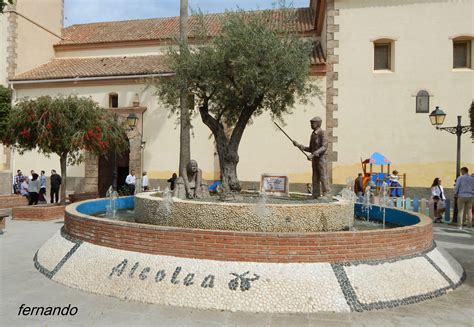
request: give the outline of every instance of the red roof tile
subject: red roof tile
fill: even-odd
[[[94,77],[122,76],[133,75],[143,75],[164,73],[171,72],[167,67],[166,55],[148,55],[146,56],[101,57],[81,58],[59,58],[37,67],[29,71],[16,75],[11,81],[52,79]]]
[[[168,18],[161,18],[137,20],[120,21],[73,25],[63,30],[63,40],[56,45],[73,45],[116,42],[129,41],[158,40],[164,40],[171,39],[179,35],[179,17],[170,17]],[[315,30],[313,14],[310,8],[300,8],[289,11],[287,10],[272,10],[273,23],[282,25],[289,14],[296,13],[296,30],[300,33],[310,32]],[[226,14],[208,14],[204,16],[204,23],[211,37],[219,33],[220,20]],[[199,25],[198,20],[195,16],[189,16],[189,37],[196,37],[196,32]]]

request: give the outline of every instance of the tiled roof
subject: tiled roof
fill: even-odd
[[[170,17],[168,18],[161,18],[137,20],[120,21],[73,25],[63,30],[63,40],[57,45],[72,45],[102,43],[129,41],[162,40],[171,39],[179,35],[179,17]],[[314,31],[314,27],[315,20],[310,8],[300,8],[289,11],[287,10],[272,10],[272,23],[276,24],[283,24],[290,13],[296,13],[296,30],[300,33]],[[219,33],[220,19],[226,14],[208,14],[204,16],[204,22],[211,37]],[[199,24],[196,16],[190,16],[188,21],[189,27],[189,37],[194,37]]]
[[[170,72],[167,66],[166,56],[162,55],[148,55],[144,56],[103,57],[79,58],[59,58],[37,67],[29,71],[16,75],[11,81],[32,80],[57,79],[65,78],[102,77],[115,76],[157,74]]]

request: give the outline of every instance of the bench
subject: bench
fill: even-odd
[[[99,198],[99,196],[98,192],[87,192],[83,193],[77,193],[71,194],[69,195],[69,199],[71,203],[78,202],[90,199],[94,199]]]

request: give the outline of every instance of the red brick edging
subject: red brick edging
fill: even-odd
[[[28,200],[24,196],[12,194],[10,195],[0,195],[0,209],[11,208],[12,208],[20,206],[24,206],[28,204]]]
[[[41,221],[57,219],[64,218],[65,205],[33,205],[29,206],[16,207],[12,209],[12,219],[19,220],[37,220]]]
[[[392,229],[355,232],[286,233],[269,233],[224,231],[178,228],[114,221],[72,213],[67,209],[65,219],[65,231],[73,237],[94,244],[119,249],[152,254],[191,258],[231,261],[270,262],[340,262],[373,259],[387,259],[421,252],[430,248],[433,244],[431,219],[418,214],[421,222],[416,225]]]

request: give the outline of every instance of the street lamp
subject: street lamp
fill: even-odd
[[[138,117],[135,113],[131,112],[127,117],[127,124],[131,131],[132,130],[136,127],[137,122],[139,118]]]
[[[471,126],[461,126],[461,120],[462,116],[457,116],[457,125],[453,127],[440,127],[444,122],[446,115],[438,106],[430,113],[429,117],[432,125],[433,125],[439,130],[443,130],[448,132],[457,136],[457,147],[456,170],[456,180],[460,173],[461,151],[461,135],[466,133],[471,130]],[[454,204],[453,217],[453,222],[455,222],[457,218],[457,200]]]

